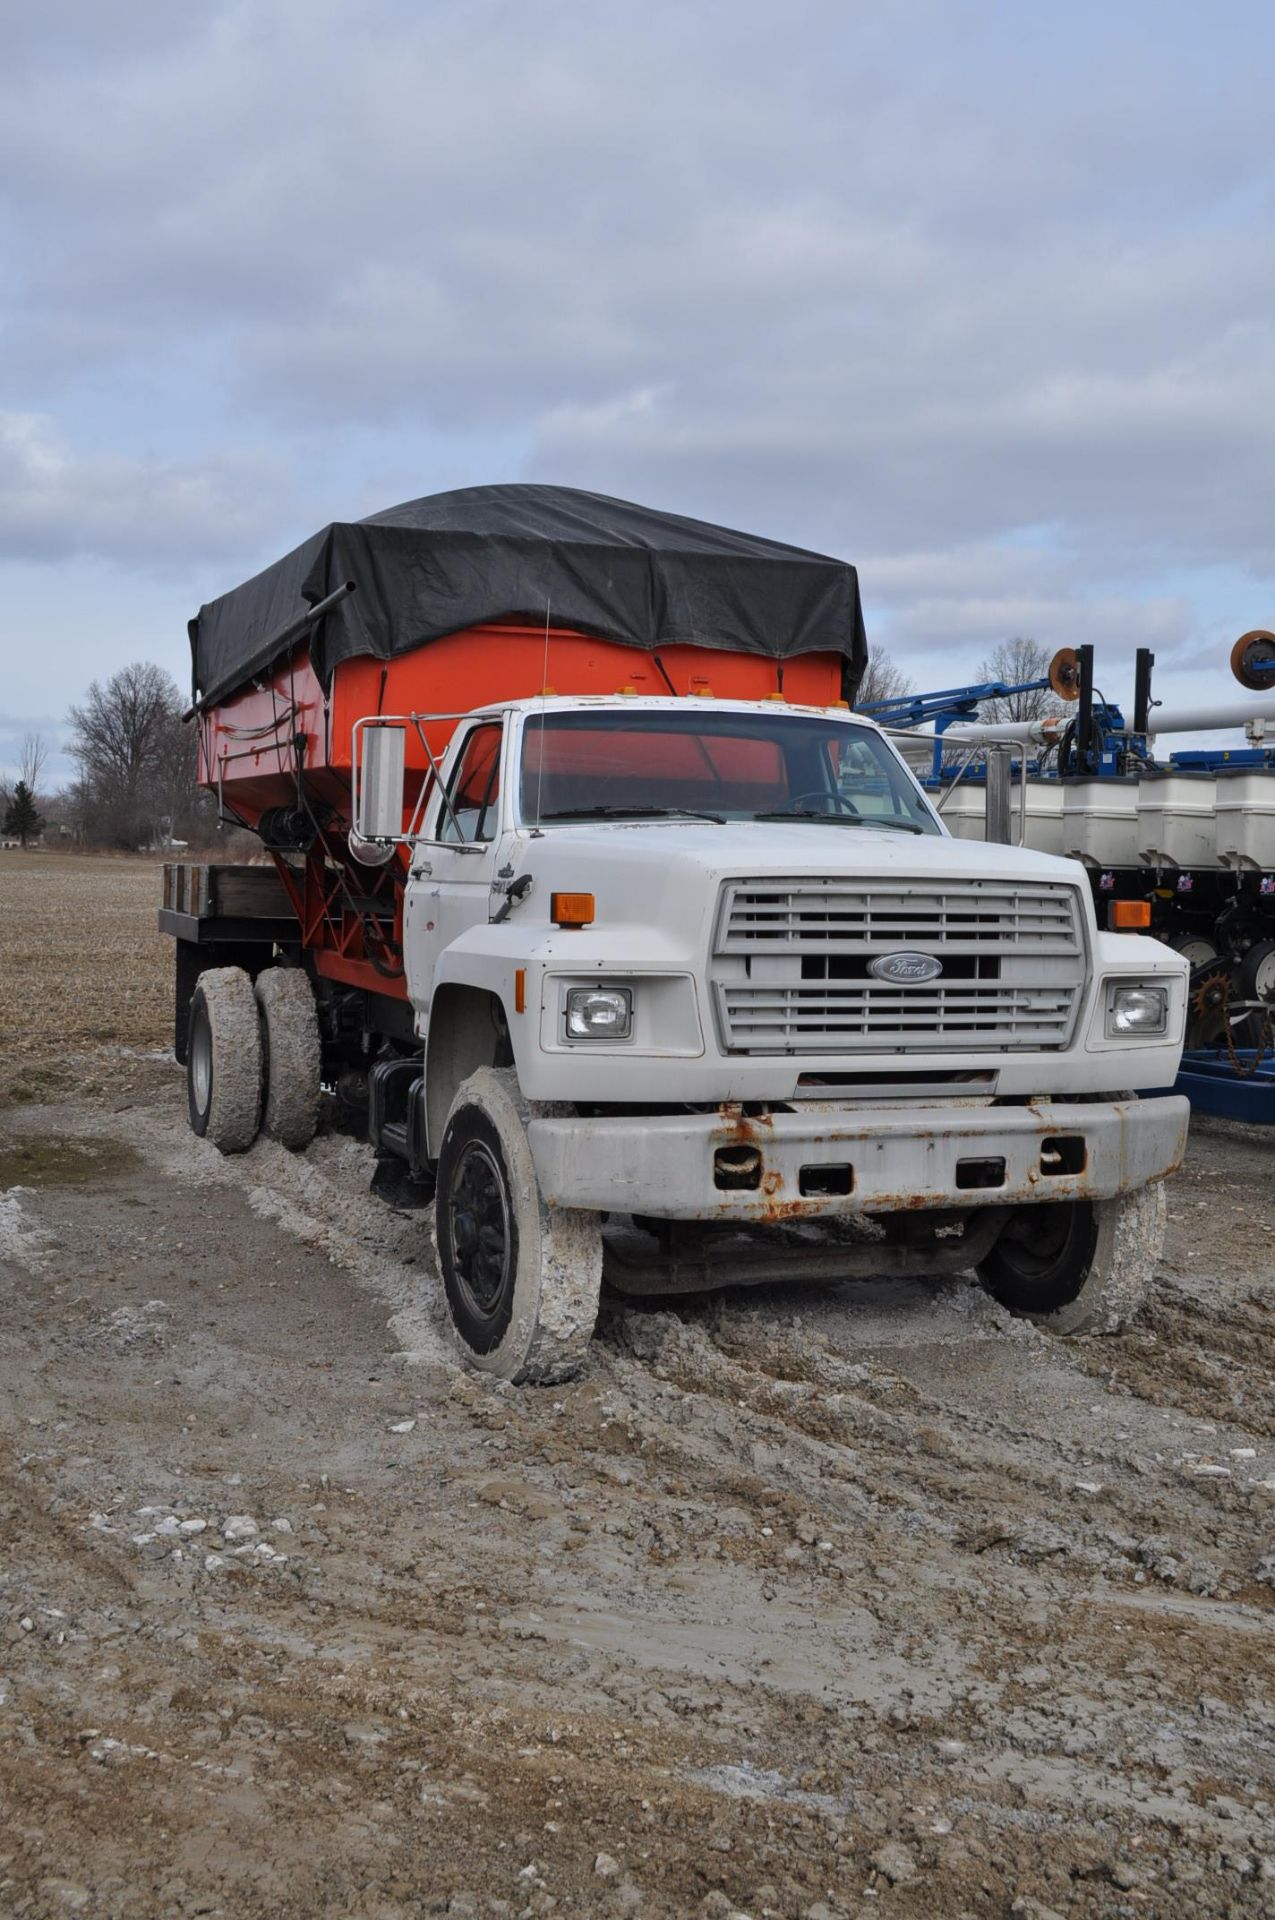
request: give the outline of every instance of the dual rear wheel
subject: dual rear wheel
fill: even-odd
[[[209,968],[199,976],[190,1006],[187,1069],[188,1110],[192,1129],[227,1154],[247,1151],[261,1130],[292,1150],[304,1149],[316,1131],[320,1089],[320,1044],[316,1006],[308,977],[298,969],[272,966],[261,973],[255,985],[241,967]]]

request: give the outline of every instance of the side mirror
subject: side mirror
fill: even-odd
[[[366,864],[382,864],[390,855],[394,844],[402,841],[405,797],[406,729],[402,724],[368,721],[355,731],[354,810],[351,850]]]

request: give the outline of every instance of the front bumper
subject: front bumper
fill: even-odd
[[[639,1117],[534,1117],[527,1128],[541,1191],[550,1205],[678,1219],[765,1221],[1111,1197],[1136,1190],[1181,1165],[1190,1109],[1184,1097],[1040,1103],[1024,1106],[918,1106],[877,1111],[818,1106],[751,1119],[736,1111]],[[756,1185],[722,1185],[723,1172],[733,1181],[756,1170]]]

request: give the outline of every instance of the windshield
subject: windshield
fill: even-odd
[[[717,820],[797,819],[817,824],[934,834],[942,831],[910,775],[876,732],[851,722],[788,712],[742,713],[705,710],[689,702],[685,710],[583,710],[530,715],[524,725],[519,799],[521,822],[530,827],[609,818],[702,817]]]

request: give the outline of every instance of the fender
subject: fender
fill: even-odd
[[[527,930],[504,923],[474,926],[440,956],[429,1008],[417,1010],[417,1029],[424,1041],[426,1132],[429,1155],[435,1157],[449,1110],[460,1084],[480,1067],[512,1064],[522,1077],[522,1066],[537,1043],[531,1021],[518,1009],[539,1005],[539,982],[543,964],[535,966],[534,1002],[529,982],[532,969],[527,953]],[[517,984],[518,969],[524,969],[524,988],[520,996]]]

